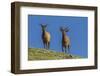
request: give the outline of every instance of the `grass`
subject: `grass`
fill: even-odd
[[[52,60],[65,59],[77,59],[82,58],[80,56],[76,56],[69,54],[68,54],[61,52],[56,52],[52,50],[50,50],[39,48],[29,48],[28,51],[28,60]]]

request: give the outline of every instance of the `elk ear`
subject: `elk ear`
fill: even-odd
[[[68,32],[70,30],[68,29],[64,31]]]
[[[68,26],[66,29],[65,27],[65,31],[68,32],[69,30]]]

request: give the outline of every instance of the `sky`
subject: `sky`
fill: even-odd
[[[47,15],[49,16],[45,15],[28,15],[28,47],[31,48],[43,48],[42,38],[41,37],[42,31],[40,23],[41,24],[47,24],[47,26],[46,30],[50,33],[51,37],[50,45],[50,49],[58,52],[62,52],[62,48],[61,44],[62,34],[60,30],[60,28],[61,26],[66,27],[70,28],[69,29],[69,33],[68,31],[66,34],[70,39],[71,45],[70,49],[70,53],[76,55],[87,58],[88,56],[88,17],[84,17],[72,16],[53,16]]]

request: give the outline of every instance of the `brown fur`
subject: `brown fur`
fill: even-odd
[[[50,38],[50,33],[46,31],[46,27],[48,26],[41,24],[42,30],[42,39],[44,47],[44,48],[49,49],[50,47],[50,40],[51,36]]]
[[[70,46],[70,40],[68,36],[67,37],[66,32],[70,31],[67,29],[65,29],[61,27],[60,29],[62,33],[62,51],[66,53],[67,52],[69,52]]]

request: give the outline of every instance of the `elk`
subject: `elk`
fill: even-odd
[[[69,53],[70,47],[70,40],[68,36],[66,34],[67,31],[68,33],[69,29],[67,28],[60,27],[60,31],[62,32],[62,52],[63,52],[67,53],[65,52]]]
[[[50,47],[50,33],[46,31],[47,24],[40,24],[42,29],[42,38],[43,44],[45,49],[49,49]]]

